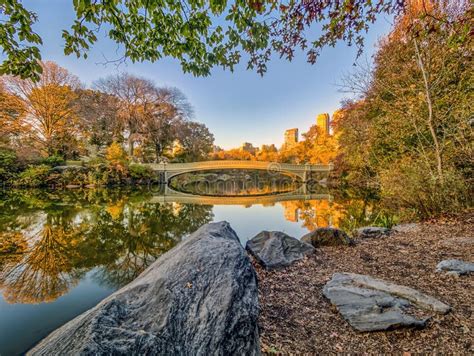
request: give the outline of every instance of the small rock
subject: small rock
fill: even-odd
[[[436,270],[439,272],[447,272],[447,273],[460,276],[461,275],[466,275],[474,272],[474,263],[455,259],[449,260],[444,260],[438,263]]]
[[[399,224],[392,227],[392,231],[394,232],[401,233],[411,232],[416,230],[419,228],[419,224],[417,223],[406,223],[404,224]]]
[[[375,331],[388,330],[401,327],[412,327],[421,328],[426,326],[427,318],[417,318],[406,313],[408,308],[416,308],[426,311],[433,311],[444,314],[450,311],[450,307],[436,299],[411,288],[395,284],[363,275],[348,273],[335,273],[323,289],[323,293],[331,302],[354,329],[361,331]]]
[[[257,260],[261,264],[267,269],[276,269],[288,266],[294,262],[303,258],[307,255],[313,253],[314,248],[310,245],[286,234],[282,232],[274,231],[262,231],[250,240],[247,241],[246,248]]]
[[[391,231],[390,229],[382,227],[374,227],[370,226],[368,227],[362,227],[356,230],[354,234],[355,237],[362,238],[376,238],[385,237],[389,235]]]
[[[335,228],[326,227],[328,228],[319,228],[303,236],[301,240],[315,247],[327,246],[350,245],[354,245],[354,241],[342,230]]]

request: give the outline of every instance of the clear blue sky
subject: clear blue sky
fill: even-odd
[[[122,64],[117,68],[114,64],[102,65],[105,57],[110,60],[120,58],[121,51],[117,55],[117,46],[106,38],[100,38],[86,60],[63,55],[63,41],[61,37],[61,30],[69,27],[73,19],[72,0],[25,0],[25,5],[39,14],[39,21],[34,28],[43,38],[42,56],[44,60],[52,60],[74,73],[88,86],[98,78],[121,71],[125,71],[154,80],[157,85],[176,86],[184,92],[195,109],[195,119],[206,124],[215,136],[217,145],[226,148],[236,147],[245,141],[259,145],[269,143],[281,145],[285,128],[300,127],[300,132],[304,132],[313,124],[318,113],[327,112],[331,113],[338,108],[340,101],[344,96],[335,85],[340,82],[342,75],[350,71],[355,59],[355,48],[350,48],[341,43],[335,48],[326,48],[314,66],[306,63],[304,55],[300,54],[291,62],[275,58],[268,66],[268,71],[262,79],[256,72],[246,70],[246,63],[242,63],[233,73],[216,68],[210,77],[201,78],[188,74],[183,74],[179,63],[171,59],[165,59],[155,63]],[[371,55],[378,40],[390,30],[390,20],[382,17],[367,35],[365,56]]]

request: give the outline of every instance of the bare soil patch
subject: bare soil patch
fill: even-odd
[[[266,353],[298,354],[305,353],[331,354],[338,353],[411,353],[474,354],[474,276],[456,277],[434,271],[441,260],[454,258],[469,261],[474,259],[474,213],[470,212],[458,216],[441,218],[421,223],[413,230],[397,233],[385,238],[359,240],[355,247],[325,247],[318,249],[315,254],[283,270],[267,272],[254,262],[258,275],[261,313],[259,321],[262,351]],[[446,315],[434,315],[424,330],[402,329],[385,332],[360,333],[352,329],[322,294],[323,287],[335,272],[348,272],[364,274],[414,288],[432,296],[450,305],[454,309]]]

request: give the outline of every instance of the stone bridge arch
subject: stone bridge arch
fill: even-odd
[[[187,163],[173,163],[145,164],[162,176],[162,183],[168,184],[172,178],[182,174],[202,171],[223,170],[237,169],[246,170],[262,170],[295,176],[300,178],[303,182],[307,182],[312,172],[329,172],[333,168],[332,164],[326,165],[314,165],[306,164],[302,165],[272,162],[255,161],[221,160],[207,161]]]

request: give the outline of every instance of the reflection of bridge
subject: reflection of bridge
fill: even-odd
[[[248,206],[256,204],[260,204],[265,205],[285,201],[301,200],[305,201],[312,200],[327,200],[332,201],[332,196],[328,194],[311,194],[306,191],[306,185],[304,185],[297,190],[292,192],[266,195],[240,196],[205,196],[179,192],[167,187],[166,186],[164,195],[156,195],[151,198],[150,202],[157,203],[175,202],[185,204],[219,205],[243,205]]]
[[[254,161],[220,160],[208,161],[188,163],[175,163],[145,164],[160,174],[164,183],[169,183],[170,179],[181,174],[201,171],[222,170],[234,169],[245,170],[265,170],[274,173],[278,173],[293,175],[301,178],[304,183],[309,179],[312,172],[329,172],[333,168],[332,164],[326,165],[312,165],[308,164],[302,165],[271,162]]]

